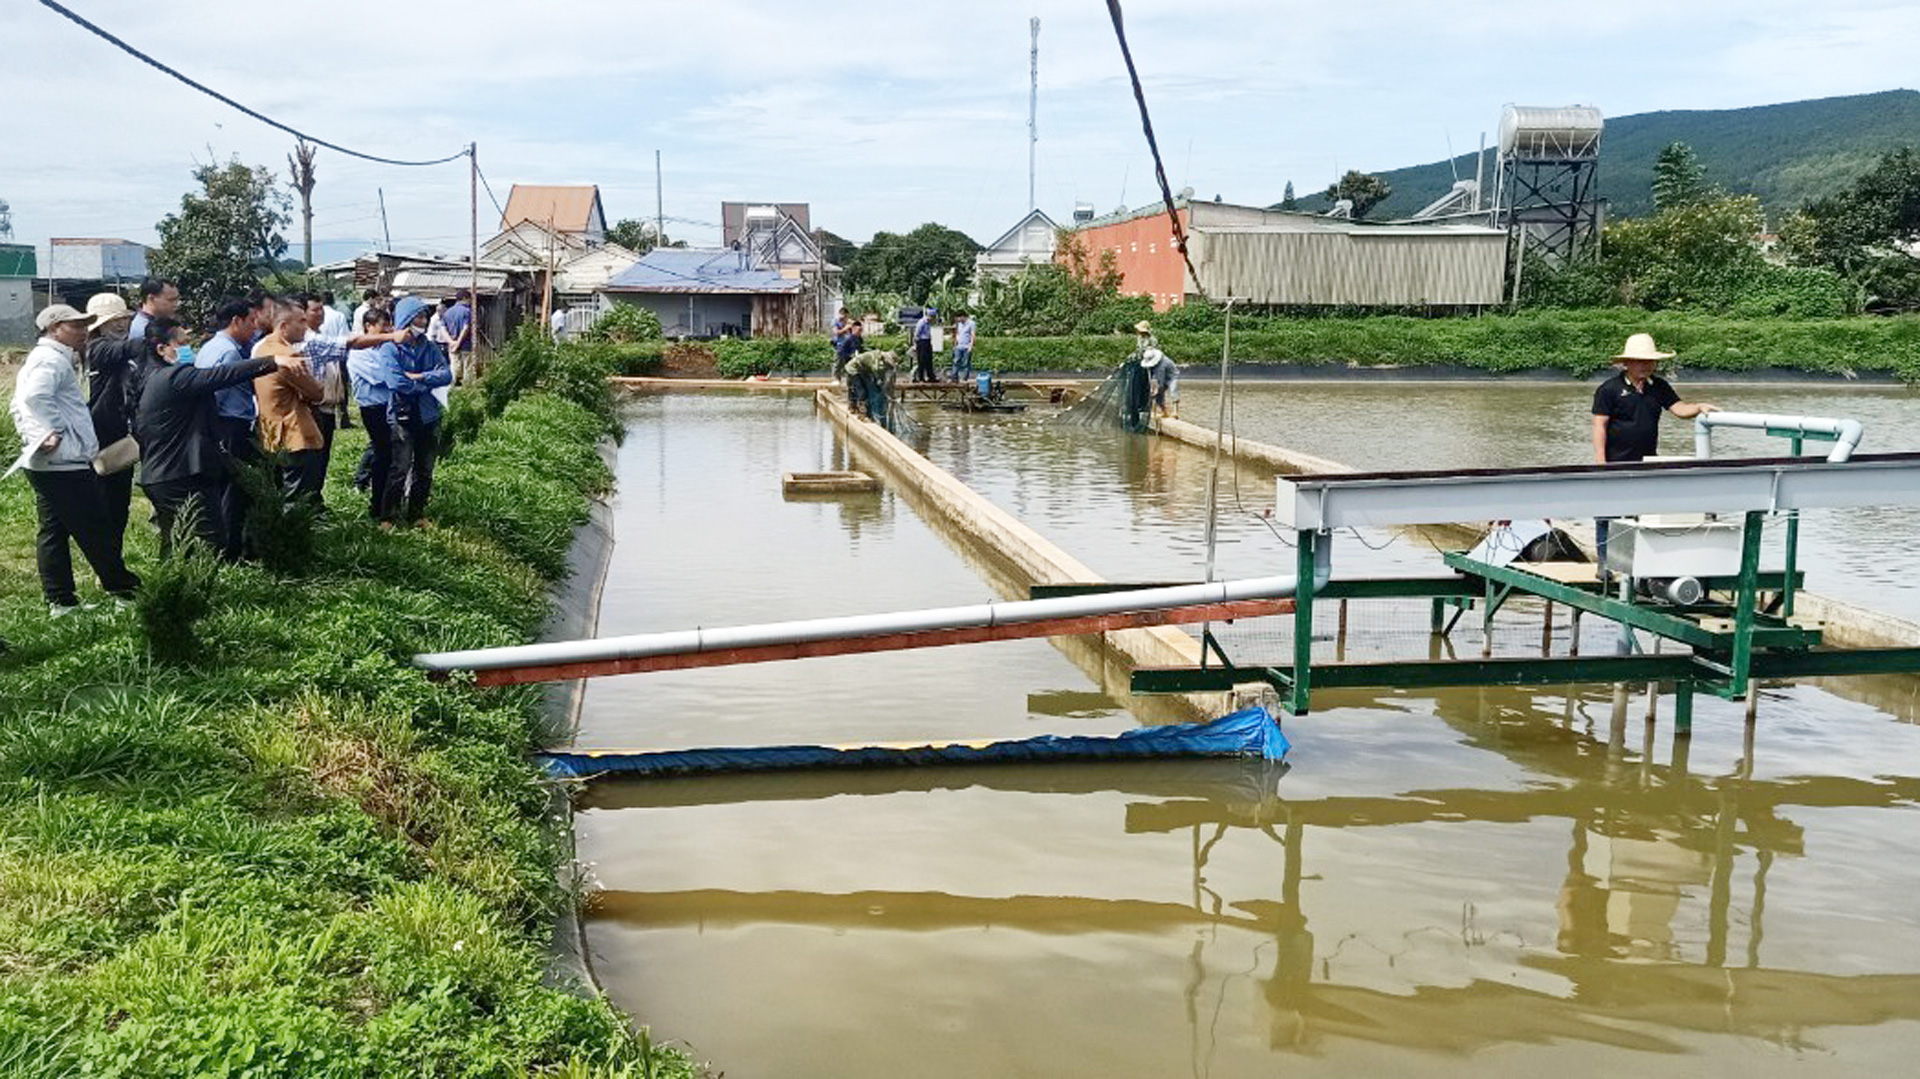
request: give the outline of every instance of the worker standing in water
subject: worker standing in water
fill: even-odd
[[[1658,452],[1658,422],[1663,409],[1681,418],[1691,418],[1718,410],[1712,403],[1683,401],[1669,382],[1653,373],[1658,363],[1672,358],[1674,354],[1659,351],[1651,334],[1632,334],[1613,362],[1622,369],[1598,387],[1593,398],[1591,436],[1595,463],[1636,462]],[[1596,520],[1596,551],[1603,578],[1607,575],[1605,558],[1610,518]]]
[[[1136,346],[1122,366],[1121,377],[1120,409],[1122,424],[1128,431],[1143,432],[1148,429],[1152,403],[1152,367],[1156,365],[1161,354],[1150,324],[1144,320],[1136,324]]]

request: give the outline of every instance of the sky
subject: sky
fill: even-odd
[[[367,153],[398,158],[441,157],[476,142],[481,172],[502,204],[512,183],[598,183],[609,220],[655,215],[655,150],[661,152],[667,235],[698,245],[718,244],[721,200],[810,202],[814,224],[858,241],[936,221],[990,243],[1028,210],[1028,18],[1041,18],[1036,197],[1060,221],[1083,201],[1104,212],[1154,199],[1153,168],[1104,2],[1097,0],[969,0],[945,3],[581,0],[543,3],[473,0],[454,6],[347,0],[318,5],[65,0],[67,6],[169,64],[288,126]],[[1516,0],[1450,6],[1383,0],[1352,10],[1290,0],[1124,0],[1127,28],[1173,188],[1255,205],[1278,201],[1288,180],[1302,193],[1323,188],[1345,169],[1382,170],[1467,152],[1496,131],[1502,105],[1595,105],[1610,117],[1657,110],[1732,108],[1910,86],[1920,7],[1910,1],[1626,0],[1564,9]],[[293,139],[140,63],[33,0],[0,3],[7,108],[0,110],[0,199],[11,203],[16,243],[88,235],[157,243],[155,226],[192,186],[195,165],[234,158],[286,174]],[[321,150],[314,196],[316,259],[323,262],[383,244],[380,198],[394,249],[462,254],[469,247],[469,177],[465,161],[423,169],[379,165]],[[499,220],[482,189],[481,241]],[[298,220],[286,232],[298,258]]]

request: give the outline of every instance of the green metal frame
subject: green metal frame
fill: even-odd
[[[1745,695],[1754,679],[1920,672],[1920,647],[1816,651],[1823,638],[1819,630],[1795,626],[1762,606],[1762,594],[1774,592],[1774,605],[1790,611],[1792,592],[1804,583],[1794,559],[1797,520],[1789,520],[1788,562],[1782,573],[1761,573],[1759,563],[1764,512],[1744,515],[1739,574],[1702,580],[1710,593],[1732,593],[1730,602],[1707,602],[1681,610],[1607,595],[1600,584],[1570,584],[1521,569],[1482,562],[1457,552],[1443,557],[1459,576],[1349,579],[1314,587],[1315,549],[1331,537],[1311,530],[1297,531],[1292,664],[1236,667],[1209,631],[1204,633],[1201,668],[1146,668],[1133,671],[1131,687],[1137,693],[1213,692],[1251,683],[1266,683],[1279,691],[1282,709],[1296,716],[1308,713],[1314,689],[1526,685],[1623,682],[1672,682],[1675,686],[1675,732],[1684,736],[1691,732],[1694,693],[1702,689],[1731,700]],[[1480,608],[1484,630],[1507,600],[1516,594],[1536,597],[1689,645],[1693,654],[1537,657],[1315,664],[1312,655],[1315,600],[1361,598],[1429,598],[1432,602],[1433,633],[1450,632],[1453,623],[1443,624],[1445,607]],[[1708,628],[1704,617],[1730,617],[1731,629]],[[1207,666],[1207,656],[1219,657],[1218,666]]]

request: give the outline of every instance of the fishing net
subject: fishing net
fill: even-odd
[[[1118,428],[1137,433],[1146,432],[1151,412],[1151,391],[1149,373],[1140,366],[1138,354],[1132,356],[1085,397],[1059,414],[1052,423],[1091,428]]]

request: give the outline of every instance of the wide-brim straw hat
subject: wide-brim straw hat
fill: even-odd
[[[89,330],[97,330],[103,325],[118,318],[130,317],[132,313],[124,299],[116,293],[99,293],[89,299],[86,306],[86,314],[91,319]]]
[[[1152,332],[1152,328],[1149,322],[1143,320],[1137,323],[1134,327],[1135,331],[1143,334]]]
[[[1621,352],[1613,358],[1615,362],[1638,360],[1662,361],[1673,358],[1674,353],[1659,351],[1651,334],[1638,333],[1630,336]]]

